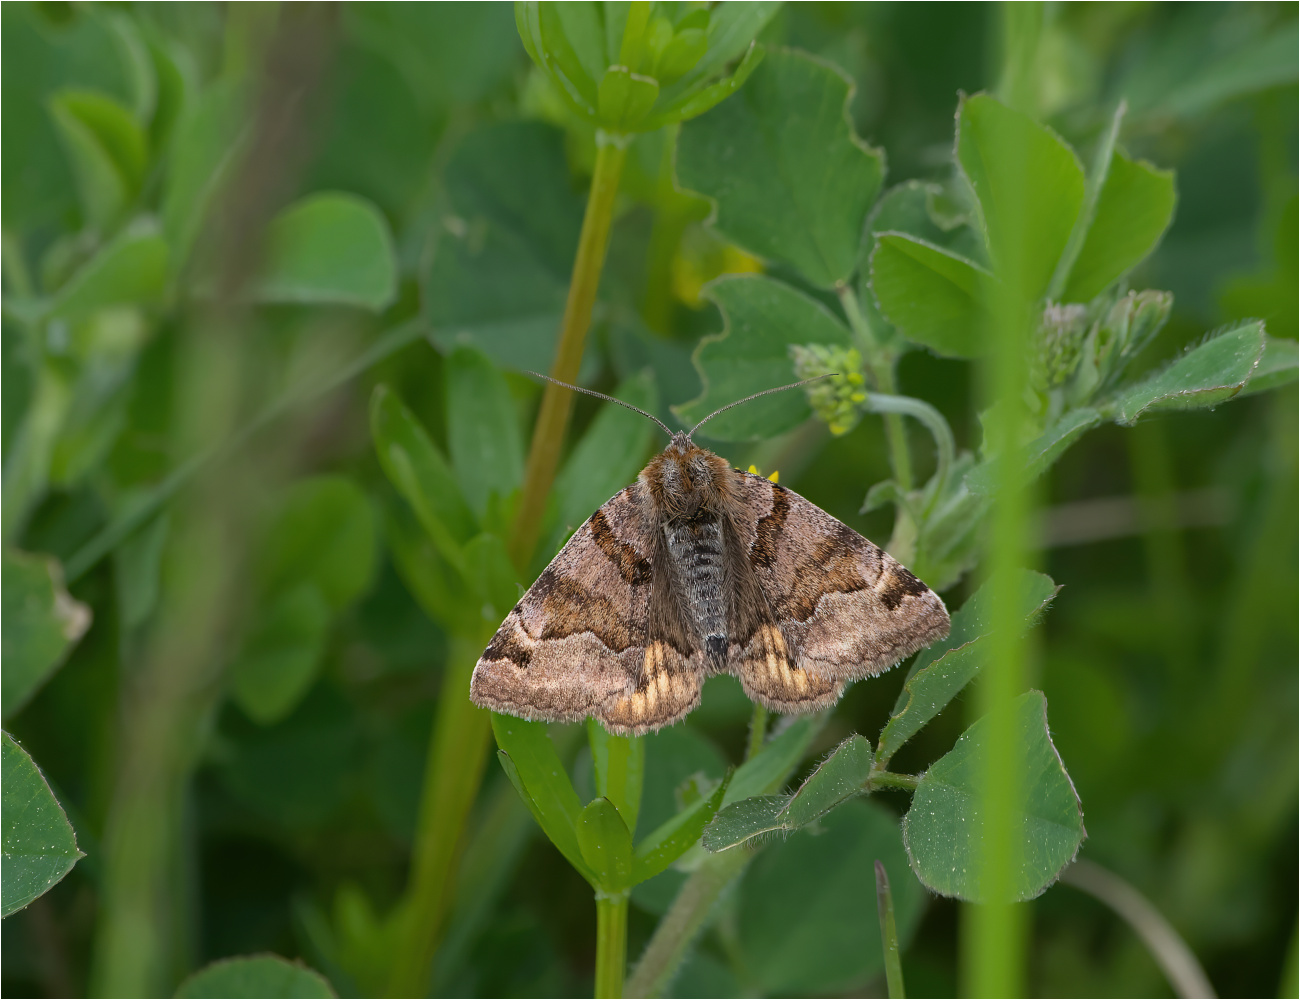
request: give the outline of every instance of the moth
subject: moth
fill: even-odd
[[[611,734],[640,735],[681,720],[699,704],[705,678],[723,672],[736,676],[750,699],[780,713],[808,713],[836,703],[848,683],[878,674],[949,632],[949,616],[941,599],[889,554],[806,499],[768,479],[730,467],[723,458],[693,443],[692,436],[706,421],[762,392],[722,408],[686,432],[673,432],[653,415],[636,410],[660,424],[671,440],[632,483],[603,505],[578,529],[514,607],[481,656],[472,674],[470,698],[479,706],[528,719],[576,721],[595,716]],[[636,409],[622,401],[573,386],[567,386]]]

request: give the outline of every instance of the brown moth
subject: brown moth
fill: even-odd
[[[736,676],[751,699],[779,713],[807,713],[836,703],[849,682],[876,675],[949,632],[949,617],[942,600],[890,555],[804,498],[765,478],[730,467],[721,457],[692,443],[692,435],[713,413],[689,432],[674,433],[656,417],[638,410],[658,423],[672,439],[631,484],[598,509],[574,534],[510,613],[474,667],[470,697],[478,706],[529,719],[572,722],[595,716],[612,734],[639,735],[678,721],[699,705],[703,680],[720,672]]]

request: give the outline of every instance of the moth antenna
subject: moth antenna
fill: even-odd
[[[568,383],[531,370],[526,369],[524,373],[564,387],[585,394],[619,405],[636,412],[650,419],[660,426],[670,439],[674,436],[674,432],[662,421],[654,415],[627,402],[605,394]]]
[[[705,417],[690,430],[687,435],[688,439],[693,437],[693,435],[702,425],[725,411],[765,395],[803,386],[816,381],[837,375],[841,373],[828,373],[783,386],[766,389],[726,405]]]

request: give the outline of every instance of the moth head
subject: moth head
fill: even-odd
[[[646,468],[645,477],[657,499],[670,518],[691,519],[702,509],[716,510],[725,497],[729,467],[720,457],[694,444],[687,433],[677,431],[664,451]]]

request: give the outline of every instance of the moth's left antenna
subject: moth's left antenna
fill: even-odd
[[[673,437],[674,433],[666,424],[654,415],[627,402],[605,394],[568,383],[534,371],[525,370],[525,374],[531,375],[535,377],[567,388],[579,392],[614,403],[636,412],[650,419],[660,426],[669,437]]]
[[[783,386],[766,389],[726,405],[705,417],[688,432],[687,437],[691,438],[695,432],[705,423],[727,410],[745,403],[762,396],[795,388],[836,375],[841,373],[828,373]]]

